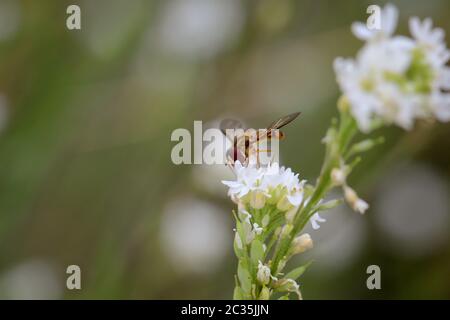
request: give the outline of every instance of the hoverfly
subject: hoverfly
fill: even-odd
[[[220,124],[220,129],[225,136],[234,144],[227,150],[226,155],[227,165],[233,167],[235,162],[239,161],[244,165],[248,165],[250,157],[256,157],[256,163],[258,167],[260,166],[259,155],[260,152],[271,152],[271,149],[259,149],[260,142],[267,139],[270,143],[271,138],[281,140],[286,136],[279,129],[290,123],[300,115],[300,112],[296,112],[283,117],[271,123],[267,128],[258,130],[250,129],[244,129],[242,125],[239,121],[231,119],[223,119]],[[230,129],[232,129],[233,135],[230,138]],[[240,132],[240,134],[234,134],[236,132]]]

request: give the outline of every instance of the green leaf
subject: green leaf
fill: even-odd
[[[259,300],[270,300],[270,293],[271,295],[270,289],[265,286],[264,285],[260,292],[258,299]]]
[[[242,261],[240,261],[238,265],[238,276],[239,282],[243,291],[245,295],[250,295],[251,293],[251,275],[250,273]]]
[[[286,274],[284,278],[295,280],[301,276],[311,264],[314,261],[309,261],[309,262],[304,265],[303,265],[292,270],[288,273]]]
[[[236,242],[237,241],[233,241],[233,246],[235,254],[238,259],[241,259],[245,257],[245,252],[244,250],[239,248]],[[242,239],[241,242],[242,244]]]
[[[242,223],[237,219],[236,220],[236,230],[238,233],[241,239],[242,244],[244,249],[245,249],[246,243],[245,233],[243,229]]]
[[[384,143],[384,137],[379,137],[375,139],[367,139],[354,144],[350,149],[346,157],[348,158],[354,155],[368,151],[374,147],[380,144]]]
[[[284,295],[277,299],[280,300],[289,300],[289,294],[285,295]]]
[[[257,239],[252,240],[250,255],[253,265],[257,266],[258,265],[258,261],[263,261],[264,253],[263,245],[261,241]]]
[[[244,235],[246,235],[245,234],[242,228],[242,224],[237,218],[236,221],[236,231],[239,236],[242,245],[242,249],[238,248],[236,244],[236,241],[233,241],[233,246],[236,256],[240,259],[238,260],[245,259],[246,259],[248,254],[247,252]]]
[[[244,298],[243,292],[242,291],[240,287],[239,286],[235,286],[233,294],[233,300],[243,300]]]
[[[315,212],[317,212],[329,210],[343,203],[343,200],[341,199],[333,199],[335,200],[331,200],[325,203],[323,203],[317,206],[312,210]]]

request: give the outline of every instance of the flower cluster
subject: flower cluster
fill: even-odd
[[[254,209],[260,209],[264,207],[266,203],[276,205],[276,208],[281,211],[287,211],[299,206],[304,198],[304,190],[305,180],[299,181],[298,174],[294,174],[290,168],[280,167],[278,163],[269,164],[267,167],[245,167],[238,160],[234,167],[236,177],[236,181],[223,181],[224,184],[229,187],[229,195],[235,202],[244,207],[248,205]]]
[[[366,43],[354,59],[337,58],[334,65],[338,82],[343,92],[338,102],[339,118],[333,119],[324,138],[325,154],[320,173],[314,185],[302,181],[288,168],[280,167],[276,162],[265,167],[243,166],[238,160],[234,166],[236,180],[222,182],[229,187],[228,194],[237,206],[234,248],[238,261],[234,299],[268,299],[272,298],[287,299],[294,293],[300,300],[302,296],[298,280],[310,263],[285,272],[285,267],[291,258],[312,248],[313,241],[310,235],[302,232],[307,223],[311,223],[313,229],[317,229],[324,220],[318,213],[329,210],[341,203],[341,198],[323,202],[329,192],[336,187],[342,188],[344,199],[355,212],[364,213],[370,207],[347,182],[347,178],[360,160],[360,155],[383,141],[383,137],[367,138],[355,143],[358,131],[368,132],[380,125],[394,123],[406,129],[412,128],[416,119],[433,118],[443,121],[450,121],[450,93],[446,92],[450,87],[450,68],[445,66],[450,57],[450,53],[444,42],[444,32],[440,29],[433,29],[431,19],[421,21],[417,18],[410,19],[410,30],[413,37],[393,36],[397,21],[397,8],[389,4],[382,10],[379,30],[369,30],[363,23],[353,23],[352,32]]]
[[[278,163],[271,163],[267,167],[243,166],[238,160],[234,165],[235,181],[222,181],[229,189],[228,193],[231,198],[239,207],[236,215],[235,252],[239,260],[235,298],[269,299],[273,293],[286,293],[285,298],[291,293],[296,293],[299,298],[301,297],[299,286],[295,277],[285,278],[281,272],[289,258],[312,248],[313,243],[309,234],[298,235],[293,229],[295,220],[300,208],[308,202],[309,198],[308,186],[305,180],[300,181],[298,176],[290,168],[280,167]],[[277,258],[281,243],[290,237],[292,238],[284,254]],[[318,228],[318,222],[324,221],[317,215],[312,221],[314,227]],[[272,252],[272,260],[268,257]]]
[[[405,129],[412,129],[415,119],[428,118],[435,118],[441,121],[450,121],[450,94],[444,91],[450,89],[450,68],[445,66],[450,57],[450,52],[446,47],[444,40],[444,31],[439,28],[433,29],[431,19],[426,19],[422,21],[415,16],[408,21],[412,37],[393,35],[397,24],[398,12],[394,5],[387,4],[381,12],[381,28],[370,30],[364,23],[356,22],[352,25],[352,30],[355,36],[365,42],[364,46],[358,53],[355,59],[337,58],[334,63],[334,67],[340,87],[349,101],[352,113],[362,131],[367,132],[380,120],[384,123],[394,123]]]

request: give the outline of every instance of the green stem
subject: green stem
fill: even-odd
[[[317,181],[314,192],[306,206],[300,209],[294,224],[294,229],[289,235],[289,236],[282,240],[276,250],[271,268],[272,274],[276,273],[280,262],[287,253],[295,236],[303,229],[314,212],[310,212],[332,187],[331,172],[335,167],[339,167],[342,154],[348,147],[357,130],[356,124],[353,118],[345,111],[341,113],[339,129],[336,138],[336,143],[331,142],[327,146],[326,156],[322,166],[320,175]]]
[[[334,122],[327,133],[327,140],[325,156],[314,190],[307,203],[301,205],[293,222],[293,229],[289,234],[280,236],[276,232],[276,228],[283,225],[285,221],[284,215],[273,214],[278,210],[273,206],[259,210],[253,210],[252,214],[255,222],[262,226],[262,219],[267,215],[271,216],[268,228],[260,237],[260,241],[264,243],[268,240],[268,244],[262,260],[267,262],[269,253],[272,252],[271,271],[272,276],[278,276],[278,272],[281,272],[280,263],[291,258],[287,255],[291,247],[293,239],[302,231],[314,213],[318,204],[334,186],[331,177],[331,173],[334,168],[339,168],[357,130],[356,122],[345,108],[340,108],[340,116],[339,123]],[[250,293],[251,298],[258,299],[262,287],[257,282],[256,278],[257,268],[252,262],[249,255],[250,246],[246,244],[244,235],[240,234],[241,239],[244,248],[241,260],[250,273],[253,288]],[[235,215],[236,220],[240,218]]]

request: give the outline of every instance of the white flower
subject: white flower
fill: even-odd
[[[253,189],[255,188],[257,181],[261,178],[262,174],[262,170],[251,166],[247,167],[243,166],[239,161],[236,161],[234,168],[237,180],[235,181],[222,181],[222,183],[229,187],[229,196],[235,196],[241,198],[249,193]]]
[[[391,123],[392,122],[407,130],[412,129],[415,119],[425,116],[421,107],[422,100],[419,95],[403,93],[398,86],[390,83],[385,82],[379,85],[377,89],[377,93],[383,105],[383,107],[378,111],[378,115],[384,118],[387,122]]]
[[[321,223],[326,221],[324,218],[320,217],[320,216],[317,212],[311,216],[310,221],[313,229],[316,230],[320,228],[319,222]]]
[[[375,81],[370,79],[357,64],[355,60],[349,59],[337,58],[334,62],[334,67],[341,90],[345,93],[350,103],[352,113],[362,131],[366,132],[370,130],[371,119],[374,111],[381,108],[381,102],[372,91],[364,90],[364,86],[372,87]]]
[[[253,231],[256,232],[254,233],[258,235],[262,233],[263,229],[264,228],[260,227],[257,223],[254,223],[253,226]]]
[[[441,71],[437,76],[437,83],[438,87],[440,87],[445,90],[450,90],[450,67],[443,67],[439,70]]]
[[[261,285],[265,285],[268,284],[271,278],[271,272],[269,267],[265,265],[260,261],[258,263],[257,279]]]
[[[360,199],[357,199],[354,205],[354,210],[362,214],[369,208],[369,204],[363,200],[359,198]]]
[[[294,188],[292,192],[287,196],[288,201],[294,206],[298,206],[297,207],[302,203],[304,197],[303,188],[303,184],[301,184],[301,189],[298,189]]]
[[[416,119],[433,117],[441,121],[450,121],[450,101],[449,94],[442,91],[450,89],[450,68],[445,65],[450,58],[450,53],[444,41],[444,33],[442,29],[438,28],[433,29],[431,19],[426,19],[422,22],[417,18],[410,18],[410,30],[413,38],[393,35],[397,18],[397,10],[391,5],[387,5],[383,10],[381,20],[381,30],[370,30],[361,23],[354,23],[353,31],[357,37],[367,41],[354,59],[337,58],[334,63],[334,67],[339,85],[350,105],[350,110],[362,132],[370,132],[374,118],[382,119],[387,124],[394,123],[407,130],[412,128]]]
[[[286,187],[289,191],[299,185],[298,174],[294,174],[290,168],[280,167],[278,163],[272,163],[274,164],[269,164],[267,168],[265,168],[263,186],[267,188],[276,188],[277,186],[281,186]]]
[[[404,73],[407,69],[411,62],[411,53],[413,43],[404,39],[395,38],[395,39],[366,45],[359,53],[356,60],[339,58],[335,60],[334,66],[337,76],[338,83],[350,102],[351,111],[362,131],[367,132],[370,130],[372,119],[376,116],[382,117],[388,122],[394,122],[406,129],[410,128],[409,121],[401,121],[405,119],[409,120],[416,115],[408,111],[408,102],[409,96],[400,91],[399,87],[390,82],[386,79],[386,75],[391,75]]]
[[[234,169],[236,176],[236,181],[221,181],[230,188],[228,192],[232,199],[241,204],[248,204],[255,209],[260,209],[264,207],[267,201],[271,204],[276,204],[280,211],[287,211],[293,207],[297,207],[302,203],[304,196],[304,190],[305,180],[299,182],[298,174],[294,174],[290,168],[280,167],[278,163],[269,164],[266,168],[256,168],[250,165],[246,167],[237,161]]]
[[[397,25],[398,15],[398,11],[396,7],[392,5],[388,4],[382,9],[380,17],[380,29],[369,29],[365,23],[361,22],[354,22],[352,25],[352,31],[355,36],[360,39],[365,41],[372,40],[376,40],[391,36],[394,32]]]
[[[450,94],[446,93],[438,92],[434,92],[431,94],[430,101],[430,106],[434,113],[436,117],[439,121],[446,122],[450,121]]]
[[[440,28],[433,29],[433,24],[431,19],[429,18],[424,19],[422,23],[418,17],[412,17],[409,21],[410,32],[421,48],[424,49],[427,54],[427,61],[433,65],[433,67],[438,68],[446,64],[450,57],[450,52],[447,48],[444,40],[445,34],[444,30]]]

